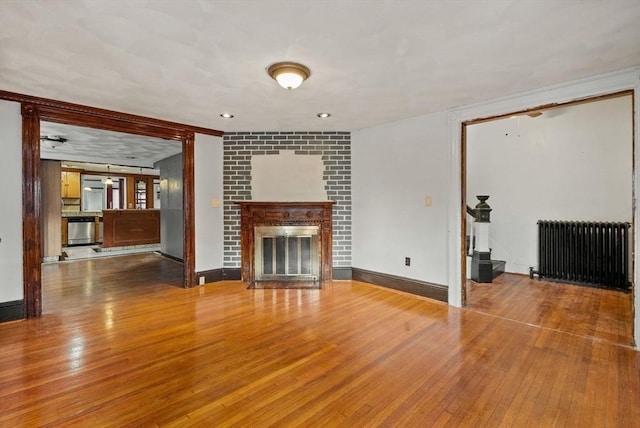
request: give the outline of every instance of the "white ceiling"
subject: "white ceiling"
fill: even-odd
[[[640,65],[640,0],[369,0],[308,0],[150,1],[2,0],[0,4],[0,89],[105,108],[226,131],[279,130],[353,130],[513,94],[602,73]],[[270,63],[287,60],[300,62],[311,68],[311,78],[291,93],[279,87],[265,72]],[[315,114],[324,111],[333,113],[330,119],[318,119]],[[222,112],[234,113],[235,118],[226,120],[219,117]]]
[[[153,168],[155,162],[182,152],[182,142],[109,131],[48,122],[41,122],[41,142],[40,146],[42,159],[49,159],[67,161],[87,162],[126,166],[132,166]],[[55,141],[59,137],[66,139],[63,143]],[[105,170],[95,168],[91,170]]]

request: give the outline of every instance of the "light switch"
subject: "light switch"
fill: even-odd
[[[219,199],[215,198],[211,200],[211,207],[214,208],[218,208],[220,207],[220,203]]]
[[[431,207],[432,205],[432,197],[430,196],[426,196],[425,199],[425,207]]]

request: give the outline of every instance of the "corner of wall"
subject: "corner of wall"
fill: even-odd
[[[2,154],[0,158],[0,182],[13,184],[0,186],[0,199],[4,207],[0,212],[0,302],[9,302],[20,301],[24,298],[23,285],[23,252],[22,229],[22,189],[19,184],[22,180],[22,127],[21,104],[15,102],[0,100],[0,141],[2,141]]]

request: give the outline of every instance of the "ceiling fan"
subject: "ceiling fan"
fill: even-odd
[[[49,148],[54,149],[60,145],[65,143],[68,139],[58,135],[46,135],[40,137],[40,141],[46,143],[46,144]]]

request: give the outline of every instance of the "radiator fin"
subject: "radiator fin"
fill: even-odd
[[[629,245],[629,236],[630,224],[617,222],[580,222],[539,220],[538,225],[538,273],[539,277],[579,283],[593,284],[610,288],[626,289],[630,288],[629,273],[630,260]]]

